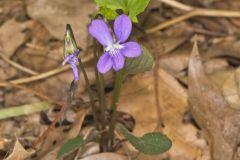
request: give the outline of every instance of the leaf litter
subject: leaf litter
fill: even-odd
[[[142,34],[142,29],[146,29],[175,18],[182,14],[181,10],[161,4],[160,0],[152,0],[147,11],[139,17],[139,22],[143,24],[145,28],[135,27],[135,36],[159,57],[159,68],[157,73],[159,77],[159,93],[160,109],[164,126],[160,131],[169,136],[173,142],[173,146],[169,152],[163,155],[150,157],[142,154],[138,155],[135,149],[126,143],[117,153],[98,153],[96,144],[90,146],[90,155],[78,155],[75,151],[68,159],[77,155],[78,159],[86,160],[103,159],[124,159],[135,157],[140,160],[168,159],[173,160],[227,160],[225,159],[236,160],[240,159],[239,148],[239,123],[240,117],[239,108],[240,104],[239,81],[239,30],[240,22],[239,18],[221,18],[195,17],[160,31],[148,35]],[[88,46],[86,27],[90,21],[90,16],[96,9],[93,1],[75,1],[71,4],[64,1],[55,1],[49,2],[45,0],[35,1],[28,0],[24,2],[21,0],[10,3],[6,0],[2,0],[0,4],[0,30],[0,44],[2,53],[15,62],[35,71],[42,73],[53,69],[59,66],[62,60],[62,41],[66,22],[71,22],[73,26],[79,46],[87,52]],[[73,138],[82,130],[86,129],[84,125],[81,130],[82,119],[86,112],[78,109],[83,106],[76,105],[80,100],[82,104],[87,103],[85,82],[81,82],[78,93],[74,99],[71,117],[76,116],[76,120],[71,121],[70,125],[54,128],[49,134],[42,149],[37,150],[35,155],[28,151],[32,144],[46,129],[56,114],[57,106],[43,113],[36,113],[8,119],[1,120],[0,127],[3,132],[0,135],[0,156],[3,160],[8,154],[9,158],[21,153],[23,158],[48,159],[54,159],[61,145],[68,139]],[[146,132],[156,131],[158,123],[158,116],[155,102],[154,87],[154,75],[151,71],[144,74],[130,77],[126,79],[122,88],[119,110],[127,113],[134,117],[136,126],[133,131],[139,138]],[[66,86],[71,80],[71,70],[34,83],[28,82],[25,86],[33,89],[57,101],[62,101],[65,89],[58,86]],[[11,87],[6,87],[0,89],[0,109],[10,109],[14,106],[41,102],[41,98],[26,92],[16,90]],[[208,8],[231,10],[240,10],[240,5],[239,1],[227,1],[207,0],[203,1],[197,0],[182,1],[186,5]],[[0,59],[0,81],[12,80],[28,76],[27,74],[14,68],[5,61]],[[107,89],[110,96],[113,85],[113,78],[110,73],[106,79]],[[199,36],[198,51],[196,42],[193,51],[191,39],[196,32]],[[87,73],[92,76],[91,82],[93,89],[95,84],[93,70],[90,66]],[[62,132],[62,127],[71,128],[69,132]],[[52,144],[57,138],[57,143]],[[15,141],[17,135],[19,141]],[[156,42],[153,46],[151,41]]]

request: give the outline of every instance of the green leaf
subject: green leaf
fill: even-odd
[[[138,22],[137,15],[138,15],[144,11],[148,4],[149,4],[150,0],[95,0],[96,2],[100,7],[101,10],[101,8],[105,8],[104,10],[110,9],[115,11],[119,9],[121,9],[124,13],[129,15],[129,16],[133,22]],[[105,11],[103,15],[107,18],[108,14],[111,14]]]
[[[143,47],[142,48],[142,53],[139,57],[133,58],[128,58],[125,63],[125,73],[126,75],[133,74],[141,73],[147,71],[151,70],[153,66],[154,62],[153,56],[152,55],[147,48]]]
[[[118,14],[117,15],[116,11],[105,7],[100,7],[99,12],[99,13],[103,15],[108,19],[112,20],[115,19]]]
[[[130,132],[122,125],[118,125],[119,128],[124,137],[139,151],[145,154],[150,155],[155,155],[163,153],[167,151],[171,148],[172,144],[171,140],[165,135],[162,134],[158,132],[154,132],[145,134],[143,137],[137,137],[135,136]]]
[[[95,0],[96,3],[101,7],[106,7],[114,10],[121,9],[122,9],[124,12],[127,6],[128,0]]]
[[[132,20],[134,22],[138,22],[137,15],[138,15],[144,11],[148,4],[149,4],[150,0],[129,0],[128,3],[128,7],[126,7],[130,10],[128,10],[129,12],[129,16]]]
[[[84,144],[85,144],[86,141],[80,136],[78,136],[69,140],[64,144],[63,145],[59,151],[58,154],[57,159],[58,159],[79,148]]]

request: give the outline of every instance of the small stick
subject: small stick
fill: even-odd
[[[194,7],[187,5],[181,3],[174,0],[158,0],[169,5],[173,7],[177,8],[181,10],[188,11],[190,11],[194,9]]]
[[[34,76],[24,78],[20,78],[15,80],[8,81],[11,83],[15,84],[19,84],[28,83],[40,80],[45,79],[47,78],[55,75],[66,71],[72,68],[71,67],[70,65],[65,65],[67,66],[60,67],[60,68],[58,67],[55,69],[42,73],[39,74]],[[84,63],[92,59],[92,56],[91,55],[85,58],[83,58],[83,63]],[[6,84],[0,82],[0,87],[6,86]]]
[[[185,14],[170,20],[157,25],[157,26],[150,28],[146,30],[146,33],[153,33],[159,30],[166,28],[175,24],[181,22],[190,18],[198,16],[213,17],[221,17],[236,18],[240,18],[240,12],[238,11],[219,10],[213,9],[195,8],[194,9]]]
[[[5,61],[17,69],[22,71],[31,75],[35,75],[39,74],[39,73],[23,66],[13,61],[7,57],[1,52],[3,51],[0,51],[0,57]]]
[[[11,83],[16,84],[21,84],[28,83],[44,79],[55,75],[68,70],[72,67],[69,65],[67,65],[62,67],[58,67],[55,69],[51,70],[44,73],[39,74],[34,76],[24,78],[20,78],[15,80],[8,81]],[[5,86],[4,83],[0,83],[0,87],[3,86]]]

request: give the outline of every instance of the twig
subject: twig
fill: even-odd
[[[39,74],[34,76],[24,78],[20,78],[15,80],[8,81],[11,83],[15,84],[19,84],[28,83],[36,81],[47,78],[48,77],[53,76],[62,72],[69,70],[71,68],[70,65],[67,65],[62,67],[58,68],[60,67],[57,68],[44,73]],[[5,84],[0,82],[0,87],[3,86],[5,86]]]
[[[168,27],[180,22],[190,18],[192,17],[192,12],[185,14],[170,20],[162,23],[154,27],[150,28],[145,31],[147,34],[157,32],[157,31]]]
[[[72,68],[71,67],[70,65],[67,65],[62,67],[58,68],[60,67],[57,68],[44,73],[39,74],[34,76],[23,78],[18,79],[9,81],[11,83],[15,84],[19,84],[28,83],[36,81],[50,77],[60,73],[68,70]],[[83,58],[83,63],[84,63],[90,60],[91,58],[92,60],[92,56],[91,55],[85,58]],[[0,83],[0,87],[6,86],[6,84],[1,82]]]
[[[185,14],[168,21],[162,23],[156,26],[146,30],[146,33],[152,33],[162,29],[166,28],[175,24],[193,17],[199,16],[212,17],[224,17],[235,18],[239,18],[240,16],[240,12],[238,11],[218,10],[214,9],[213,9],[195,8],[194,9],[189,11],[189,12]],[[168,4],[169,0],[160,0]],[[169,1],[172,2],[173,0]]]
[[[31,75],[35,75],[40,74],[34,71],[19,64],[13,61],[4,55],[0,49],[0,57],[5,61],[14,67],[22,71]]]
[[[174,0],[158,0],[169,5],[176,8],[186,11],[190,11],[194,9],[194,7],[187,5],[181,3]]]
[[[164,123],[162,117],[162,113],[159,97],[160,97],[159,90],[159,77],[158,72],[160,67],[159,64],[159,58],[160,58],[158,54],[155,54],[155,60],[156,62],[153,70],[154,76],[154,87],[155,103],[157,112],[158,120],[156,129],[158,129],[162,130],[163,126],[164,128]]]

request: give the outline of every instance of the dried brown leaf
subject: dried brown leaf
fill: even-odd
[[[59,39],[63,40],[65,28],[67,23],[71,24],[72,28],[73,28],[76,40],[80,47],[85,48],[86,46],[86,41],[88,34],[87,30],[87,26],[90,21],[89,15],[93,13],[95,10],[95,5],[93,1],[85,0],[72,0],[71,2],[64,0],[37,0],[39,1],[32,0],[28,0],[27,3],[27,9],[29,14],[32,18],[41,22],[48,30],[53,36]]]
[[[223,85],[223,93],[225,98],[230,105],[232,107],[239,110],[240,108],[240,85],[239,87],[240,81],[240,68],[239,68],[229,76]]]
[[[197,42],[195,42],[190,58],[189,65],[189,99],[191,106],[192,113],[196,121],[200,126],[204,132],[209,144],[211,156],[212,160],[225,160],[227,159],[232,160],[236,160],[237,155],[236,152],[238,148],[239,136],[240,126],[239,124],[240,112],[235,110],[231,108],[224,98],[220,90],[215,86],[209,82],[204,72],[202,64],[197,45]]]
[[[96,154],[89,156],[86,157],[84,158],[78,160],[127,160],[129,159],[125,156],[119,154],[113,153],[109,153],[105,152],[107,153],[102,153]]]
[[[64,133],[64,128],[60,127],[58,128],[54,128],[48,132],[47,137],[46,136],[40,150],[37,153],[36,159],[41,160],[56,160],[57,155],[59,150],[64,143],[69,139],[76,137],[81,129],[83,121],[86,115],[89,111],[89,109],[85,109],[87,108],[83,109],[77,113],[75,119],[75,123],[71,126],[70,130],[66,132],[66,130]]]
[[[26,151],[25,149],[18,140],[18,138],[15,143],[15,145],[13,151],[5,160],[23,160],[25,159],[34,153],[36,151]]]
[[[22,32],[26,29],[31,25],[33,21],[22,22],[18,22],[14,19],[11,19],[6,22],[0,28],[0,42],[3,52],[7,57],[11,57],[19,46],[23,44],[26,39],[26,33]]]

